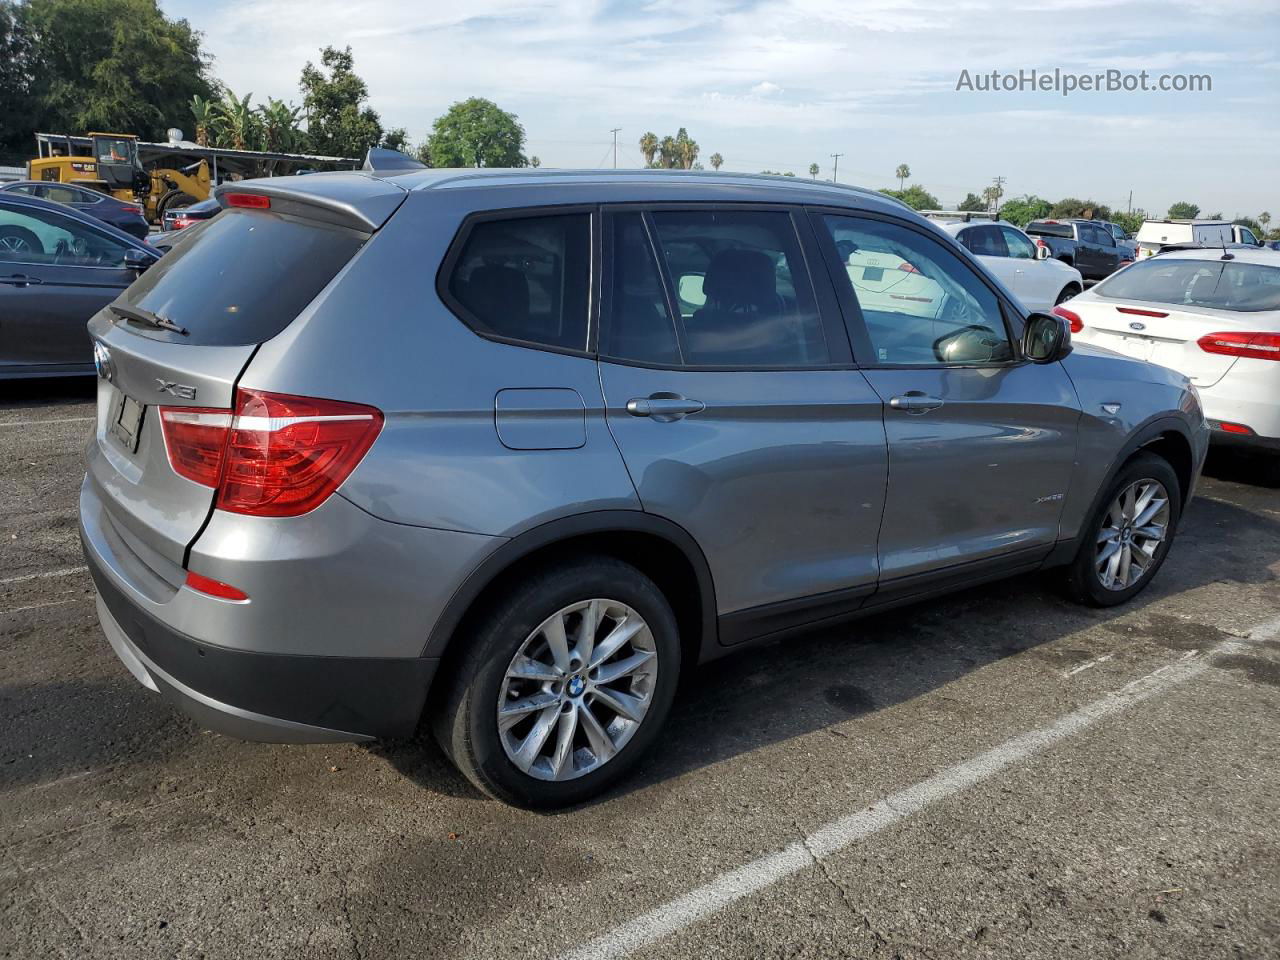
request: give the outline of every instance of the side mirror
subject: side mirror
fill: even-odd
[[[1051,252],[1047,246],[1036,246],[1035,260],[1046,260],[1050,258]]]
[[[1065,319],[1051,314],[1041,313],[1032,313],[1027,319],[1022,340],[1022,350],[1025,357],[1037,364],[1046,364],[1058,361],[1066,357],[1071,351],[1071,339],[1069,323]]]
[[[147,269],[154,261],[154,259],[141,250],[131,249],[126,250],[123,259],[123,264],[125,269],[131,270],[138,276]]]

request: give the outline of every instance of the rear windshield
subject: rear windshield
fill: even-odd
[[[1041,235],[1068,238],[1074,238],[1071,224],[1057,223],[1030,222],[1025,229],[1025,232],[1031,235]]]
[[[367,237],[356,232],[267,213],[231,209],[204,223],[198,242],[177,244],[128,288],[119,302],[153,312],[187,329],[189,337],[133,323],[130,328],[148,337],[204,345],[258,344],[282,332],[349,260]]]
[[[1095,287],[1095,292],[1102,297],[1143,301],[1179,306],[1195,306],[1242,312],[1280,310],[1280,267],[1245,262],[1157,257],[1137,262]]]

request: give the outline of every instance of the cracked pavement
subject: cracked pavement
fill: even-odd
[[[132,680],[99,633],[75,534],[75,503],[93,398],[87,385],[11,384],[0,387],[0,643],[0,958],[555,958],[754,862],[791,850],[810,861],[660,939],[637,942],[631,957],[671,960],[702,958],[1275,958],[1280,941],[1280,637],[1221,647],[1280,617],[1280,492],[1254,483],[1249,461],[1216,456],[1161,577],[1133,606],[1103,612],[1072,606],[1031,576],[745,652],[698,669],[683,687],[668,729],[640,774],[595,804],[551,816],[513,810],[478,796],[427,741],[328,746],[250,745],[203,732]],[[1164,667],[1194,660],[1205,669],[928,804],[901,810],[860,840],[820,848],[822,829],[1110,695]]]

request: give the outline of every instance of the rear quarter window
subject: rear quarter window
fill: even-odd
[[[145,336],[202,345],[240,345],[260,343],[282,332],[350,260],[368,236],[359,232],[264,212],[231,209],[206,222],[197,243],[177,244],[126,291],[120,302],[158,314],[189,330],[188,336],[140,326],[131,328]]]
[[[1051,236],[1070,239],[1074,238],[1073,231],[1070,224],[1054,223],[1032,222],[1027,225],[1025,232],[1031,235]]]

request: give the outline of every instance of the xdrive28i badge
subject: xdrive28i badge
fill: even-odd
[[[99,377],[109,382],[114,379],[114,370],[109,349],[99,341],[95,340],[93,346],[95,371]]]

